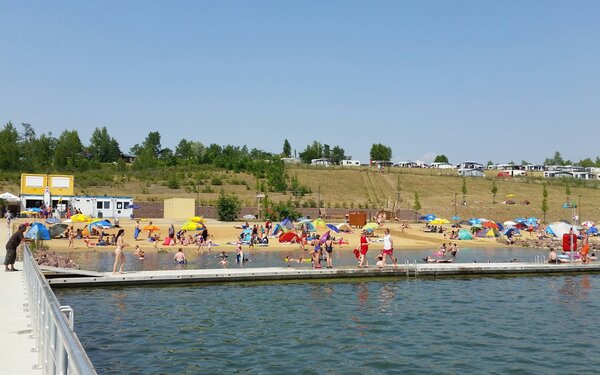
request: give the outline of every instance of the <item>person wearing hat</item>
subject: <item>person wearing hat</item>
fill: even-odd
[[[16,252],[17,248],[21,243],[25,241],[24,232],[26,231],[27,225],[22,223],[18,228],[18,229],[10,238],[6,244],[6,254],[4,263],[5,267],[5,271],[18,271],[14,266],[16,259]]]

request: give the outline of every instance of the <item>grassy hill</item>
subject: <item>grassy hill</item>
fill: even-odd
[[[582,219],[597,221],[600,215],[600,192],[598,181],[570,180],[570,202],[582,202],[576,210],[562,208],[567,199],[564,181],[541,178],[537,176],[517,179],[497,179],[492,171],[484,178],[466,178],[466,206],[461,205],[463,180],[454,170],[388,168],[383,174],[370,167],[315,167],[303,166],[287,166],[287,172],[290,177],[295,175],[300,183],[311,188],[311,193],[303,197],[293,197],[290,193],[282,194],[270,193],[269,198],[273,200],[293,200],[301,207],[316,207],[319,200],[325,208],[394,208],[413,209],[415,193],[418,193],[422,213],[434,213],[439,216],[449,218],[455,214],[463,218],[476,217],[486,217],[502,220],[534,216],[542,218],[543,214],[541,207],[543,183],[547,183],[548,199],[547,221],[571,218],[572,214],[580,209]],[[252,175],[208,168],[179,168],[155,171],[116,173],[109,168],[75,175],[75,194],[86,195],[118,195],[133,196],[136,201],[158,201],[172,197],[192,197],[207,205],[214,204],[221,189],[228,193],[235,193],[247,207],[256,205],[256,180]],[[18,177],[6,178],[0,182],[0,191],[19,192]],[[498,190],[493,205],[491,188],[494,181]],[[509,193],[516,204],[501,204]],[[456,196],[459,205],[452,204]],[[530,201],[526,206],[523,201]]]

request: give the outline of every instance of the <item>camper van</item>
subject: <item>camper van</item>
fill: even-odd
[[[485,177],[484,170],[484,166],[480,163],[471,161],[467,161],[461,163],[458,167],[458,175],[465,177]]]
[[[526,169],[525,167],[520,165],[506,164],[501,164],[503,165],[498,165],[500,166],[500,170],[497,175],[499,177],[513,177],[526,176],[527,174]]]
[[[360,161],[356,160],[342,160],[341,163],[342,166],[361,166]]]

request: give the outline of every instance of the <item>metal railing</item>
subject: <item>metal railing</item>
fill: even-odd
[[[61,306],[45,278],[38,267],[28,246],[24,245],[23,254],[24,274],[29,304],[29,313],[32,320],[33,336],[35,340],[35,349],[38,353],[38,361],[37,368],[42,369],[42,374],[85,375],[94,375],[96,372],[83,347],[73,330],[74,318],[74,311],[68,306]]]

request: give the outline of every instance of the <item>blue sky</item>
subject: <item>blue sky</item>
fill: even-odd
[[[94,128],[105,126],[126,152],[153,130],[161,133],[163,147],[174,148],[180,139],[253,147],[279,153],[286,137],[298,153],[314,140],[344,148],[347,154],[366,163],[371,145],[377,142],[392,147],[394,161],[431,159],[438,154],[446,154],[452,163],[468,160],[503,162],[514,161],[542,162],[556,151],[572,161],[600,155],[597,135],[600,123],[600,1],[350,1],[32,1],[0,1],[0,122],[31,123],[38,134],[50,131],[57,137],[64,130],[77,130],[86,145]]]

